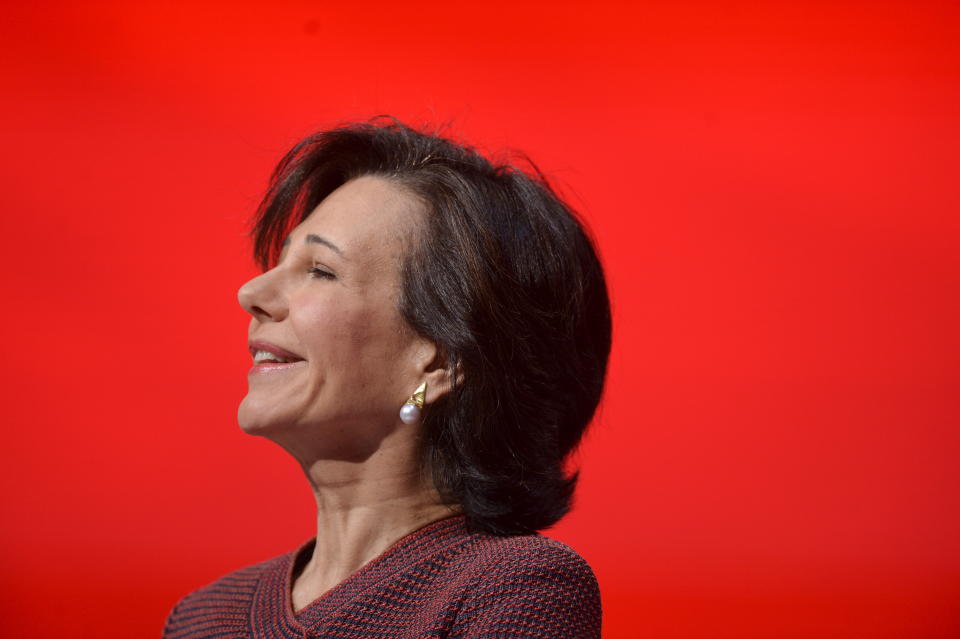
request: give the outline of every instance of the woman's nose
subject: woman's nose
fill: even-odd
[[[261,321],[271,320],[280,322],[286,314],[286,306],[282,294],[276,289],[270,270],[250,280],[241,286],[238,291],[238,300],[241,306],[255,318]]]

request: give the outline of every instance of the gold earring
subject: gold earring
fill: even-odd
[[[406,401],[400,410],[400,419],[407,424],[414,424],[420,422],[422,415],[422,409],[424,404],[427,385],[425,380]]]

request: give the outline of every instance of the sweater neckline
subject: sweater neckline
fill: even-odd
[[[263,610],[271,610],[275,625],[277,611],[282,610],[283,625],[299,638],[308,629],[323,623],[334,611],[411,563],[422,559],[426,555],[442,549],[468,534],[465,514],[458,514],[431,522],[403,536],[344,580],[326,591],[299,611],[294,613],[292,598],[293,572],[298,565],[307,561],[316,541],[315,537],[306,540],[294,550],[287,553],[270,579],[257,590],[256,601],[264,606]],[[254,624],[256,632],[257,619],[253,619]]]

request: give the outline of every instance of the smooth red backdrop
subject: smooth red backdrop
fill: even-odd
[[[245,391],[247,318],[234,299],[238,286],[255,273],[243,232],[273,166],[288,146],[315,129],[387,112],[415,125],[449,123],[448,132],[491,153],[510,147],[528,152],[590,223],[608,270],[616,337],[603,409],[579,456],[583,477],[575,512],[547,533],[576,547],[594,566],[603,590],[606,638],[960,638],[960,435],[958,431],[960,240],[957,149],[960,144],[960,4],[911,2],[401,3],[43,3],[5,7],[2,25],[2,335],[4,339],[0,631],[3,637],[155,638],[175,599],[229,571],[287,551],[314,533],[313,501],[294,461],[269,441],[247,437],[236,427],[235,410]]]

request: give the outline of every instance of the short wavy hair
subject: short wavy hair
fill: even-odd
[[[331,191],[359,176],[381,176],[401,186],[425,203],[426,222],[412,239],[401,268],[401,291],[397,304],[403,318],[420,335],[433,341],[455,374],[451,391],[423,410],[420,468],[431,479],[446,503],[462,506],[470,529],[499,535],[526,534],[550,527],[570,511],[579,470],[568,474],[564,463],[580,441],[601,399],[611,344],[611,313],[604,274],[594,245],[574,211],[561,200],[533,162],[526,172],[509,163],[493,164],[472,147],[415,129],[382,115],[367,122],[351,123],[305,137],[280,160],[254,217],[251,231],[255,260],[265,271],[277,263],[284,239]]]

